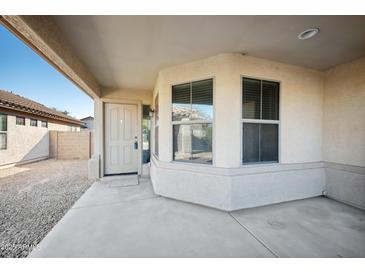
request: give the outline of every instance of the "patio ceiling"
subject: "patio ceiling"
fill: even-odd
[[[148,90],[152,89],[159,70],[163,68],[207,57],[221,53],[236,52],[243,52],[248,55],[319,70],[325,70],[338,64],[347,62],[365,55],[365,16],[54,16],[55,21],[80,59],[88,68],[101,86]],[[297,35],[301,32],[312,27],[320,27],[320,34],[309,40],[298,40]]]

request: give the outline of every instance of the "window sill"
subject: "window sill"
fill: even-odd
[[[253,167],[270,166],[276,166],[280,165],[280,162],[276,161],[268,161],[266,162],[259,162],[245,163],[241,163],[241,167]]]
[[[194,166],[201,166],[206,167],[213,166],[213,163],[207,163],[197,162],[181,160],[173,160],[169,163],[177,163],[186,164]]]

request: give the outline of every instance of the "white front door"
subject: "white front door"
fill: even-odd
[[[115,104],[107,103],[105,106],[105,175],[137,172],[138,170],[138,130],[137,105]]]

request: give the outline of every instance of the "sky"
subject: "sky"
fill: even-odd
[[[62,111],[67,110],[70,115],[79,119],[89,116],[93,116],[93,100],[69,80],[65,77],[19,39],[0,24],[0,89],[7,90],[47,106],[51,108],[54,107]]]

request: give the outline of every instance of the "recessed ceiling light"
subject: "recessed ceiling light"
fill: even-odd
[[[304,40],[314,37],[317,33],[318,35],[319,29],[320,28],[310,28],[312,29],[308,29],[302,32],[298,35],[298,39],[303,40]]]

